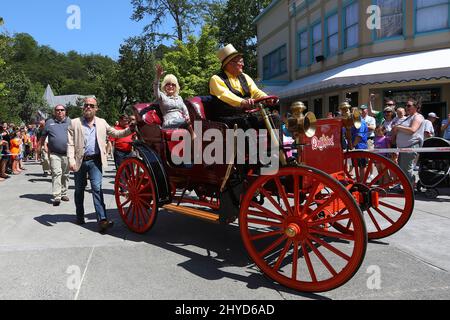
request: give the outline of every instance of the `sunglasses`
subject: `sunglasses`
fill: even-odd
[[[56,112],[65,112],[65,109],[55,109]]]
[[[169,83],[165,84],[165,86],[176,86],[176,84],[172,83]]]
[[[96,108],[96,105],[94,104],[84,104],[84,108]]]

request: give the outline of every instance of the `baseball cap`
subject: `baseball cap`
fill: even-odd
[[[384,112],[394,112],[394,108],[387,106],[389,107],[385,107],[384,109]]]
[[[360,110],[361,109],[363,110],[368,109],[368,106],[364,104],[360,106]]]
[[[436,113],[432,112],[428,114],[428,117],[436,118],[439,119],[439,117],[437,117]]]

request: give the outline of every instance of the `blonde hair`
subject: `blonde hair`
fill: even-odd
[[[167,74],[164,78],[161,84],[161,91],[165,93],[166,93],[165,87],[167,83],[174,83],[176,86],[176,90],[175,94],[178,95],[179,95],[180,89],[180,87],[177,79],[175,75],[171,74]]]

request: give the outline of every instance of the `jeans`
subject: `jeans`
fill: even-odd
[[[102,188],[102,178],[103,180],[101,159],[93,160],[83,161],[80,170],[74,174],[75,182],[75,201],[77,218],[81,219],[84,218],[84,194],[88,176],[89,176],[94,205],[97,216],[97,221],[101,221],[107,219],[103,193]]]
[[[117,170],[121,164],[124,160],[130,156],[131,152],[126,152],[115,149],[114,150],[114,160],[116,168]]]
[[[68,157],[55,154],[50,154],[50,164],[52,176],[52,186],[53,196],[55,200],[61,200],[61,197],[67,196],[69,176],[69,166]]]

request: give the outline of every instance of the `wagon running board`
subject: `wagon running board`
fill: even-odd
[[[201,210],[190,207],[182,206],[178,206],[173,204],[170,204],[163,206],[164,209],[185,215],[209,221],[215,223],[219,224],[219,216],[216,214]]]

